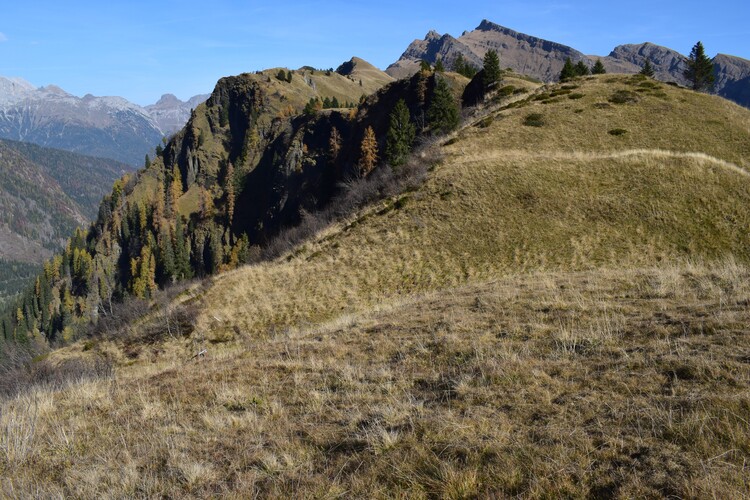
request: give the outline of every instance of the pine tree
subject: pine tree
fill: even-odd
[[[441,134],[447,133],[455,129],[459,123],[459,115],[458,108],[450,89],[444,78],[437,78],[431,104],[427,114],[428,124],[434,133]]]
[[[650,62],[650,60],[646,59],[643,67],[639,74],[652,78],[654,77],[654,71],[652,66]]]
[[[713,71],[713,64],[706,54],[702,42],[698,41],[692,49],[689,57],[686,62],[687,66],[683,74],[691,84],[692,89],[697,91],[710,90],[713,86],[715,78]]]
[[[435,64],[435,68],[434,66],[435,71],[441,73],[445,72],[445,67],[441,59],[442,58],[438,58]]]
[[[603,64],[600,59],[597,59],[597,60],[593,67],[591,71],[592,74],[596,75],[605,74],[606,70]]]
[[[500,63],[498,55],[495,50],[488,50],[484,57],[483,72],[484,70],[483,80],[485,91],[496,85],[500,78],[501,71],[500,70]]]
[[[561,82],[567,81],[577,76],[576,70],[570,58],[567,57],[559,78]]]
[[[411,149],[415,136],[415,127],[411,120],[410,113],[408,108],[404,100],[400,98],[390,115],[390,125],[387,133],[386,146],[386,158],[389,164],[394,167],[399,166],[404,164]]]
[[[590,70],[588,66],[582,61],[579,61],[575,66],[575,72],[577,76],[586,76],[586,75],[590,74]]]
[[[361,145],[361,151],[359,165],[360,175],[364,177],[374,168],[378,160],[378,150],[376,137],[372,127],[368,126],[365,132]]]
[[[432,68],[429,62],[424,59],[420,61],[420,71],[424,72],[428,72],[428,73],[432,71]]]

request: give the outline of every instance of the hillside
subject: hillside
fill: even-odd
[[[0,232],[0,306],[11,296],[21,291],[29,282],[44,260],[63,247],[66,240],[76,227],[83,226],[96,218],[99,202],[104,195],[110,191],[112,183],[131,167],[111,160],[83,156],[64,151],[45,148],[32,144],[0,140]]]
[[[45,263],[44,270],[17,301],[6,309],[2,326],[3,336],[17,343],[69,341],[84,332],[101,315],[112,315],[113,304],[125,297],[151,298],[159,287],[195,276],[201,277],[237,266],[282,229],[300,222],[303,211],[317,211],[328,203],[343,182],[359,176],[359,147],[367,126],[373,125],[383,138],[387,114],[399,96],[416,95],[416,82],[403,82],[367,99],[363,93],[378,89],[391,78],[360,59],[352,59],[337,71],[308,69],[293,71],[280,68],[220,79],[210,98],[194,110],[186,127],[163,146],[141,171],[118,179],[99,205],[96,219],[87,230],[74,233],[61,253]],[[337,156],[330,157],[332,131],[337,130]],[[465,83],[465,78],[455,75],[457,94]],[[431,87],[433,79],[424,77],[425,91]]]
[[[275,260],[239,268],[175,293],[167,308],[131,310],[123,326],[51,354],[38,369],[85,374],[63,389],[39,389],[3,403],[0,466],[9,478],[4,491],[79,496],[394,496],[465,498],[479,496],[714,497],[739,498],[746,494],[750,435],[745,417],[750,409],[748,322],[750,239],[750,112],[725,100],[635,77],[609,75],[539,88],[506,74],[498,96],[472,112],[459,132],[419,151],[409,169],[423,163],[430,169],[424,182],[351,214]],[[191,123],[205,133],[203,143],[189,141],[190,127],[164,150],[167,159],[184,151],[198,178],[220,142],[197,119],[217,120],[228,102],[227,126],[238,127],[243,84],[253,85],[247,76],[224,80]],[[410,82],[397,82],[377,94],[356,116],[372,119],[390,91],[409,96]]]
[[[686,57],[675,50],[649,43],[617,45],[607,56],[586,55],[571,47],[518,32],[483,19],[478,27],[455,38],[448,34],[441,35],[431,30],[423,40],[415,40],[395,63],[391,64],[385,72],[399,79],[411,75],[419,69],[419,61],[423,59],[433,64],[439,57],[449,69],[459,54],[468,62],[478,68],[482,68],[482,59],[488,49],[497,50],[502,66],[546,82],[557,81],[566,58],[570,58],[574,64],[581,61],[591,68],[599,58],[609,73],[639,73],[647,59],[651,64],[658,80],[688,85],[684,75]],[[713,59],[716,82],[714,89],[715,93],[746,107],[750,107],[750,61],[736,57],[719,54]]]

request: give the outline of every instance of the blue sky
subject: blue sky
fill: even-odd
[[[276,66],[297,67],[304,65],[335,67],[355,54],[382,68],[395,61],[414,38],[422,38],[429,29],[458,36],[465,30],[473,30],[483,18],[522,32],[569,45],[588,54],[607,55],[615,45],[650,41],[688,54],[695,41],[702,40],[710,57],[720,52],[750,59],[750,1],[715,2],[695,1],[631,1],[626,3],[593,1],[540,1],[532,3],[464,0],[419,2],[383,0],[360,1],[284,1],[267,2],[227,0],[205,2],[163,0],[159,2],[133,1],[7,1],[2,6],[0,18],[0,76],[19,76],[38,86],[55,84],[76,95],[119,95],[142,105],[154,103],[162,93],[172,93],[183,99],[212,90],[219,77]]]

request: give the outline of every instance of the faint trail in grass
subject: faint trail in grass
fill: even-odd
[[[743,176],[750,177],[750,172],[736,164],[699,152],[684,152],[656,149],[631,149],[627,150],[604,152],[577,152],[543,151],[503,150],[479,155],[472,155],[466,159],[457,158],[458,163],[463,163],[480,160],[495,159],[543,159],[566,160],[590,160],[615,159],[637,157],[697,160],[731,170]]]

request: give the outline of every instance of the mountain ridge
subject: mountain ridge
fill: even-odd
[[[672,49],[649,42],[617,45],[607,56],[587,55],[569,46],[515,31],[485,19],[473,31],[466,31],[457,39],[447,34],[442,35],[432,30],[421,40],[413,41],[397,61],[391,64],[385,71],[395,77],[403,77],[417,72],[421,58],[435,64],[438,55],[449,69],[459,52],[475,67],[481,68],[483,55],[490,48],[498,51],[502,66],[547,82],[557,81],[566,58],[570,58],[574,64],[581,61],[591,67],[597,59],[601,60],[609,73],[638,73],[647,59],[651,62],[658,80],[671,81],[687,86],[688,82],[684,76],[686,56]],[[713,59],[716,82],[713,92],[746,107],[750,107],[750,61],[734,56],[718,55]]]

